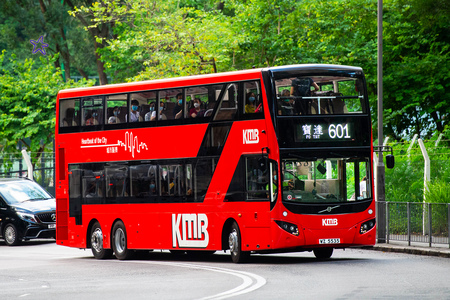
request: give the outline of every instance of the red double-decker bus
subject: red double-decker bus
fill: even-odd
[[[56,157],[57,244],[76,248],[91,248],[94,256],[100,259],[114,255],[119,259],[127,259],[138,250],[165,249],[180,253],[195,251],[210,253],[219,250],[230,250],[233,262],[242,262],[252,253],[299,251],[313,251],[318,258],[330,258],[334,249],[375,244],[375,207],[372,195],[372,163],[371,120],[363,70],[357,67],[330,65],[293,65],[288,66],[197,76],[64,90],[59,92],[57,100]]]

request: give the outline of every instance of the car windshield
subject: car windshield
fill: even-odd
[[[330,159],[322,159],[314,161],[301,160],[297,159],[284,159],[282,163],[283,183],[282,193],[283,201],[309,203],[326,203],[356,201],[371,198],[371,186],[369,173],[370,169],[369,158],[363,158],[356,159],[352,158],[332,158]]]
[[[32,201],[45,200],[54,198],[46,192],[43,188],[36,183],[31,181],[24,180],[22,181],[18,181],[6,182],[0,183],[0,193],[4,200],[9,204],[13,204],[20,203],[28,201]]]

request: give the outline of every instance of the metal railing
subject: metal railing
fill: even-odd
[[[412,243],[421,243],[426,244],[430,247],[437,244],[450,246],[450,203],[431,203],[409,202],[377,202],[378,208],[382,205],[386,208],[386,242],[393,240],[407,242],[409,246]]]

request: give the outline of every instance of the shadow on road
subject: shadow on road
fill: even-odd
[[[16,246],[7,246],[4,240],[5,239],[0,239],[0,247],[20,247],[33,246],[45,244],[55,244],[56,242],[56,240],[52,239],[40,239],[24,241],[18,245]]]
[[[228,263],[233,264],[229,253],[224,253],[223,251],[219,251],[214,254],[190,253],[186,254],[187,253],[171,253],[167,251],[156,250],[154,251],[137,251],[131,259],[132,260],[166,261],[175,262],[193,262],[224,263]],[[339,262],[359,261],[361,262],[368,259],[358,258],[338,257],[322,260],[320,260],[314,257],[310,257],[294,255],[290,253],[285,254],[279,254],[275,255],[269,254],[252,254],[246,263],[247,264],[264,264],[279,265],[317,263],[331,263],[335,264]],[[83,257],[79,259],[95,259],[93,256],[91,257]]]

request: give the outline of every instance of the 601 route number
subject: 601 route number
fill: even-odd
[[[337,139],[347,138],[351,138],[351,136],[349,134],[348,124],[342,125],[344,124],[340,124],[334,125],[336,124],[331,124],[328,129],[328,133],[330,138],[332,139],[339,138]]]

